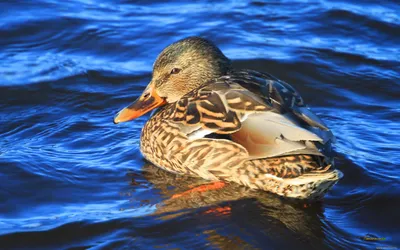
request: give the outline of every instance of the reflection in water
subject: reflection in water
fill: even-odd
[[[267,242],[275,242],[284,241],[287,236],[295,237],[295,242],[299,241],[303,244],[309,244],[315,247],[323,247],[324,235],[320,220],[323,210],[320,202],[310,204],[303,201],[285,199],[269,193],[252,189],[232,183],[228,183],[222,188],[200,192],[198,191],[188,192],[188,190],[197,190],[195,188],[210,182],[203,179],[176,175],[161,169],[147,162],[143,167],[143,177],[159,190],[164,199],[156,205],[156,211],[152,214],[163,220],[170,220],[184,215],[199,218],[210,216],[219,217],[223,220],[228,217],[236,226],[251,224],[257,232],[264,234]],[[203,234],[207,235],[207,239],[211,245],[223,249],[234,249],[234,245],[246,246],[251,250],[255,242],[248,242],[242,234],[226,235],[226,228],[220,233],[218,229],[204,230]],[[132,177],[131,184],[137,183],[135,175],[129,175]],[[293,244],[292,241],[286,244]]]
[[[210,242],[211,246],[215,247],[219,249],[257,249],[242,239],[240,237],[236,236],[231,237],[222,235],[217,232],[217,230],[206,230],[202,233],[206,235],[207,235],[207,240]]]

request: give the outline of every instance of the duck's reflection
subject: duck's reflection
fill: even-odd
[[[318,246],[323,246],[324,235],[321,225],[322,208],[319,203],[310,204],[303,202],[284,199],[273,194],[261,191],[254,190],[235,184],[228,183],[221,188],[208,190],[198,189],[202,186],[211,182],[202,179],[176,175],[165,171],[151,164],[147,163],[143,167],[143,175],[145,179],[155,186],[153,187],[158,189],[163,197],[163,201],[157,205],[157,209],[154,214],[158,216],[162,219],[171,219],[186,213],[190,213],[195,208],[200,208],[201,214],[208,214],[216,216],[230,216],[236,225],[245,227],[249,226],[253,229],[259,230],[264,230],[264,234],[269,236],[289,233],[293,237],[301,238],[303,243],[306,239],[307,245]],[[232,239],[236,242],[241,242],[240,245],[246,244],[244,240],[239,238],[235,235],[231,240],[225,240],[226,236],[220,235],[217,230],[206,230],[202,233],[209,236],[211,244],[224,249],[233,243]],[[134,175],[132,181],[135,182]]]

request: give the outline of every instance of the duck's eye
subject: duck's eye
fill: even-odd
[[[178,68],[174,68],[171,70],[171,74],[176,74],[180,72],[182,70]]]

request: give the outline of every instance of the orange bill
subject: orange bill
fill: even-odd
[[[166,103],[165,99],[160,97],[156,92],[154,88],[153,84],[150,84],[138,99],[127,107],[123,109],[115,116],[114,121],[115,124],[132,120],[141,116],[152,110],[157,107],[164,105]]]

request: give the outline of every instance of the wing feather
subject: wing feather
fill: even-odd
[[[305,106],[303,99],[292,86],[268,74],[254,71],[239,71],[219,78],[187,94],[174,104],[170,113],[170,120],[177,124],[190,140],[197,140],[211,133],[230,135],[232,140],[244,147],[252,158],[265,158],[291,154],[306,154],[321,155],[321,148],[329,147],[330,142],[334,141],[334,136],[321,119]]]

